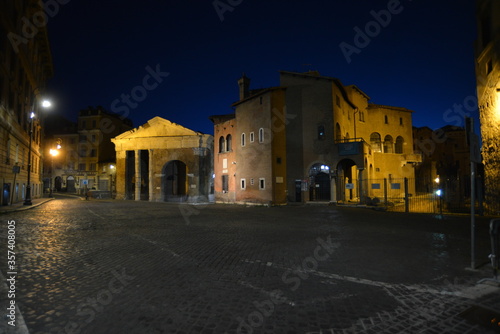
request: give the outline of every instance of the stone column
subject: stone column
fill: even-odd
[[[135,180],[136,178],[135,187],[135,200],[140,202],[141,198],[141,167],[140,154],[140,150],[135,150]]]
[[[157,200],[154,197],[155,193],[154,186],[154,161],[153,157],[154,151],[155,150],[151,149],[149,151],[149,201],[153,201]]]
[[[331,184],[330,182],[331,188],[330,192],[331,194],[331,198],[330,202],[336,204],[337,202],[337,194],[336,181],[336,177],[331,176]]]

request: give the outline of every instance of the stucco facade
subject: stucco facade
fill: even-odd
[[[43,11],[42,2],[34,0],[21,0],[17,1],[0,1],[0,183],[2,190],[1,205],[7,205],[25,199],[28,186],[28,169],[30,173],[31,199],[42,196],[42,168],[44,156],[41,148],[43,131],[41,120],[44,116],[40,106],[46,82],[53,74],[53,67],[47,31],[45,26],[37,28],[37,32],[32,38],[26,39],[22,37],[26,18],[32,18],[35,13]],[[30,150],[30,128],[32,129],[31,153]],[[33,111],[33,118],[29,117]]]
[[[383,195],[377,187],[372,187],[369,180],[387,178],[393,180],[414,177],[414,165],[422,159],[413,152],[411,111],[403,108],[371,104],[367,95],[355,86],[344,86],[338,79],[322,76],[316,72],[299,73],[282,71],[280,75],[280,86],[266,89],[249,90],[249,78],[244,77],[239,80],[241,100],[233,104],[235,113],[229,122],[219,117],[214,123],[216,136],[215,149],[218,150],[217,132],[232,125],[233,137],[238,138],[240,145],[233,145],[235,163],[231,172],[235,178],[234,201],[238,203],[284,204],[290,202],[324,201],[343,202]],[[231,202],[231,198],[219,196],[216,186],[216,200]],[[215,167],[216,178],[223,172],[216,162]],[[256,183],[263,179],[265,183]],[[414,193],[414,188],[408,191]]]
[[[211,199],[213,192],[213,136],[193,131],[164,119],[160,117],[155,117],[142,126],[124,133],[112,139],[116,152],[116,180],[117,198],[122,199],[181,202],[207,202]]]
[[[488,214],[500,214],[500,162],[500,142],[499,138],[500,130],[500,3],[495,0],[477,0],[477,7],[478,37],[476,45],[476,70],[478,103],[480,114],[482,145],[482,153],[485,177],[485,208]]]

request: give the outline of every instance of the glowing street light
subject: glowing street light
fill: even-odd
[[[49,187],[49,198],[52,198],[52,183],[54,164],[54,157],[58,156],[59,154],[59,150],[61,149],[60,140],[60,138],[57,142],[56,147],[56,149],[50,149],[49,152],[52,158],[51,159],[51,169]]]

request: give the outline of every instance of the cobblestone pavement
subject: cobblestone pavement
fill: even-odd
[[[16,220],[16,303],[30,333],[215,333],[300,333],[317,334],[362,333],[492,333],[495,331],[463,319],[458,315],[472,305],[481,305],[500,312],[499,287],[476,283],[480,278],[492,276],[487,266],[477,271],[464,270],[470,264],[469,229],[467,216],[438,219],[429,215],[386,213],[371,210],[321,206],[274,207],[270,208],[223,205],[198,206],[126,201],[86,201],[59,197],[29,211],[3,213],[0,238],[7,241],[7,221]],[[486,261],[489,250],[486,219],[478,220],[478,257]],[[5,277],[7,272],[7,242],[2,242],[0,253],[0,269]],[[23,328],[8,326],[5,317],[0,326],[0,333],[21,333]],[[0,291],[2,310],[6,314],[7,292],[3,287]]]

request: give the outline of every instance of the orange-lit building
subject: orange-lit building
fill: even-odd
[[[250,90],[250,80],[245,75],[238,81],[240,92],[239,100],[233,104],[234,114],[210,117],[214,123],[215,151],[214,164],[216,201],[276,205],[292,202],[324,201],[335,202],[364,201],[369,197],[380,197],[384,195],[381,183],[386,178],[394,193],[403,193],[403,178],[414,178],[414,164],[421,162],[421,157],[413,152],[412,122],[410,109],[368,103],[370,98],[356,86],[344,86],[338,79],[321,75],[317,72],[298,73],[282,71],[280,75],[280,86],[264,89]],[[227,137],[231,137],[231,150],[227,149]],[[413,193],[415,188],[407,190]]]

